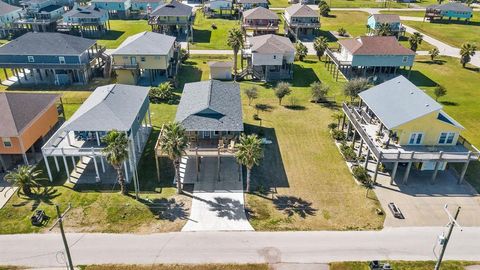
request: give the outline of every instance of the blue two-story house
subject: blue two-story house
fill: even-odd
[[[142,17],[150,14],[156,9],[160,6],[164,4],[164,0],[131,0],[131,11],[137,15]]]
[[[106,57],[104,54],[105,48],[99,46],[95,40],[59,33],[42,33],[30,32],[25,34],[5,45],[0,47],[0,68],[7,69],[11,69],[18,80],[18,84],[41,84],[56,85],[87,84],[94,75],[102,72]]]
[[[391,35],[394,35],[398,37],[404,35],[406,29],[402,26],[399,15],[393,14],[374,14],[369,16],[367,23],[367,31],[368,29],[367,35],[378,35],[380,30],[383,25],[388,24],[390,31]]]
[[[473,9],[466,5],[462,3],[458,2],[448,2],[448,3],[437,5],[439,4],[431,5],[426,7],[424,19],[432,21],[437,19],[442,20],[446,18],[449,20],[455,19],[459,20],[464,19],[462,20],[469,21],[473,16]]]
[[[39,32],[52,32],[56,30],[57,21],[61,19],[64,13],[73,6],[73,0],[27,0],[21,2],[22,7],[21,18],[15,21],[15,23],[18,27],[26,29],[30,31]]]
[[[92,0],[91,3],[97,8],[107,10],[111,18],[116,18],[123,19],[128,18],[130,17],[131,5],[131,0]]]
[[[94,6],[90,5],[91,6],[75,6],[74,8],[63,15],[63,21],[57,25],[57,31],[80,35],[81,36],[89,36],[98,37],[106,33],[109,28],[109,16],[107,10],[100,9]]]
[[[326,64],[337,77],[340,71],[346,77],[364,77],[382,75],[387,78],[390,73],[395,76],[398,68],[411,69],[413,65],[415,57],[415,52],[402,46],[394,36],[360,36],[362,37],[338,40],[339,48],[335,49],[329,48],[326,52],[328,59]]]
[[[14,24],[15,21],[20,18],[20,14],[22,10],[22,8],[8,4],[8,3],[1,1],[0,2],[0,38],[5,38],[15,29]]]

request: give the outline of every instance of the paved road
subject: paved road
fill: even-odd
[[[72,256],[75,264],[86,264],[125,263],[132,264],[175,263],[259,263],[263,262],[276,263],[324,263],[334,261],[383,259],[404,260],[435,260],[432,250],[438,234],[446,229],[442,227],[413,228],[390,228],[379,231],[357,232],[353,231],[339,232],[328,231],[316,232],[187,232],[144,235],[122,234],[68,234],[67,237],[71,247]],[[22,265],[42,267],[52,267],[61,265],[56,260],[57,252],[62,250],[62,241],[59,233],[37,234],[5,235],[0,236],[0,265]],[[458,228],[454,231],[452,240],[444,259],[480,261],[480,228],[466,227],[461,233]]]

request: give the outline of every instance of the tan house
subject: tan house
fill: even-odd
[[[178,62],[180,47],[175,40],[175,37],[153,32],[143,32],[129,37],[112,53],[113,61],[113,67],[117,76],[117,82],[121,84],[140,85],[157,85],[162,82],[170,79],[174,79],[177,73],[179,65],[179,60]]]
[[[12,93],[5,93],[0,93],[0,172],[9,169],[18,164],[22,163],[28,165],[36,162],[37,153],[40,153],[40,149],[44,140],[56,126],[59,121],[59,112],[57,105],[59,101],[60,95],[52,94]]]
[[[225,80],[231,80],[232,78],[232,72],[233,64],[232,62],[212,61],[214,62],[209,62],[208,64],[210,68],[210,79]]]

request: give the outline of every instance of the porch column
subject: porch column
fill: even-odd
[[[400,151],[398,151],[397,154],[397,158],[394,164],[394,167],[392,171],[390,185],[393,185],[394,183],[395,177],[397,172],[399,161],[398,161],[400,158]]]
[[[29,163],[26,153],[24,153],[26,152],[22,153],[22,157],[23,157],[24,164],[28,166],[29,164]]]
[[[103,174],[104,173],[106,172],[105,167],[103,155],[100,155],[100,160]]]
[[[71,158],[75,173],[76,172],[78,172],[77,169],[76,162],[75,161],[75,157],[73,156],[71,156]]]
[[[96,182],[100,182],[101,181],[99,172],[97,163],[94,150],[92,146],[91,152],[92,150],[92,157],[94,164],[96,175]]]
[[[360,157],[362,153],[363,144],[364,142],[362,138],[360,138],[360,145],[358,151],[358,157]]]
[[[341,129],[343,131],[345,127],[346,115],[344,112],[342,120]]]
[[[199,160],[198,151],[198,147],[195,148],[196,156],[195,154],[196,164],[196,181],[199,181]]]
[[[440,151],[439,156],[439,160],[435,162],[434,170],[431,180],[431,184],[434,184],[438,173],[438,171],[440,164],[440,160],[442,159],[443,151]]]
[[[375,184],[377,181],[377,179],[379,167],[381,163],[382,153],[380,153],[380,155],[377,160],[375,170],[373,179]]]
[[[411,161],[409,161],[407,167],[403,180],[403,183],[406,185],[408,183],[408,179],[411,168],[413,162]],[[412,160],[415,152],[413,152],[412,151],[410,160]]]
[[[348,141],[348,139],[351,129],[351,122],[349,119],[347,126],[346,140]]]
[[[123,166],[124,164],[125,178],[125,179],[127,183],[129,182],[128,178],[129,180],[128,169],[127,163],[125,160],[124,162]]]
[[[150,127],[152,127],[151,116],[150,106],[149,105],[147,110],[148,114],[148,122]]]
[[[352,148],[356,147],[355,146],[356,141],[357,131],[358,130],[354,129],[354,132],[352,140]]]
[[[67,178],[71,183],[70,171],[69,173],[68,165],[65,154],[64,153],[63,147],[61,150],[62,151],[62,155],[63,159],[66,172],[67,176]]]
[[[0,153],[0,169],[4,168],[3,169],[5,172],[7,169],[5,162],[3,159],[2,155]]]
[[[50,168],[49,163],[47,158],[43,153],[43,156],[47,170],[48,176],[51,183],[53,180],[52,174]]]
[[[61,171],[60,170],[59,165],[57,158],[57,156],[53,156],[57,172]]]
[[[369,149],[368,147],[367,152],[364,164],[364,169],[367,169],[370,156],[370,147]]]
[[[220,180],[220,171],[221,165],[220,167],[221,162],[220,155],[220,148],[218,148],[217,152],[218,156],[217,163],[217,176],[219,182]]]
[[[156,152],[155,153],[156,169],[157,175],[157,179],[160,183],[160,169],[159,158]]]
[[[100,146],[100,140],[99,133],[97,130],[96,135],[97,145]]]
[[[462,184],[468,167],[470,160],[472,152],[470,150],[468,153],[467,160],[464,165],[461,172],[460,177],[458,181],[458,184]]]

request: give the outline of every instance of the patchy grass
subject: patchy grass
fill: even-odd
[[[208,18],[204,16],[202,11],[198,11],[196,15],[194,24],[193,43],[190,49],[231,49],[226,43],[226,38],[230,29],[236,27],[240,27],[239,20],[235,19]],[[212,24],[216,24],[216,29],[212,28]]]
[[[406,4],[389,1],[386,5],[384,2],[378,2],[375,0],[328,0],[327,2],[331,8],[357,8],[362,7],[367,8],[397,8],[406,7]],[[288,0],[269,0],[270,7],[287,7],[292,5],[288,3]]]
[[[151,27],[148,24],[146,20],[110,20],[110,25],[111,29],[109,30],[107,34],[98,39],[98,44],[105,46],[110,49],[116,48],[128,37],[141,32],[146,31],[151,31]]]
[[[418,270],[428,270],[433,269],[435,265],[435,261],[392,261],[388,263],[391,263],[392,269],[399,270],[409,270],[413,269]],[[337,262],[333,263],[330,263],[330,270],[368,270],[370,269],[367,262]],[[466,266],[475,265],[479,262],[454,261],[442,261],[442,269],[451,270],[464,270]]]
[[[173,270],[266,270],[270,269],[267,264],[214,264],[192,265],[168,264],[170,265],[151,265],[147,266],[141,265],[101,265],[81,266],[80,269],[85,270],[123,270]]]

